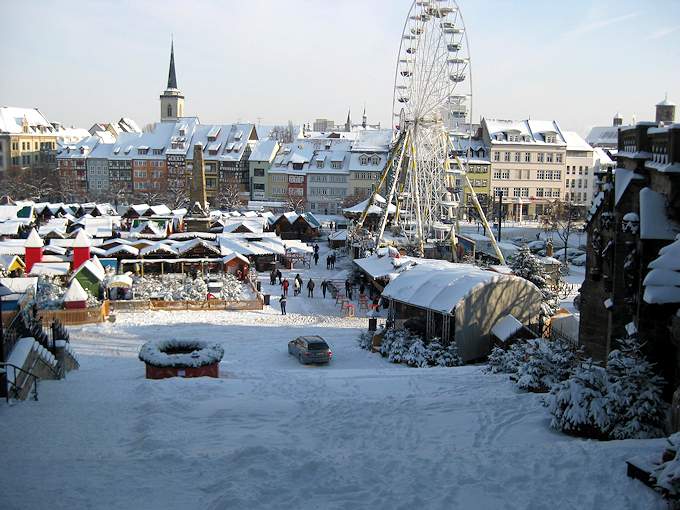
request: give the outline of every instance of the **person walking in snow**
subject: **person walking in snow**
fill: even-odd
[[[363,282],[362,281],[359,288],[359,292],[360,296],[363,296],[365,292],[365,286]]]
[[[346,279],[345,284],[345,291],[346,297],[350,297],[349,296],[351,292],[351,284],[349,280],[350,279]]]
[[[315,244],[313,248],[314,249],[314,253],[318,255],[319,251],[319,247],[318,244]]]
[[[313,256],[314,258],[315,266],[318,265],[319,256],[318,251],[316,251]]]
[[[330,268],[330,255],[327,255],[326,259],[327,269],[328,271]]]
[[[287,299],[285,295],[286,294],[282,295],[281,294],[280,301],[281,313],[282,315],[286,315],[286,309]]]
[[[271,273],[270,274],[270,285],[275,285],[276,281],[277,273],[275,269],[272,269]]]
[[[328,288],[328,282],[325,280],[323,280],[321,284],[321,287],[324,300],[326,296],[327,286]]]
[[[335,264],[336,260],[336,255],[334,251],[331,256],[331,269],[334,269]]]
[[[283,293],[284,296],[287,296],[288,294],[289,283],[288,279],[284,279],[282,283]]]
[[[310,278],[307,285],[308,293],[308,297],[313,298],[313,292],[315,285],[314,281]]]
[[[281,271],[277,269],[276,271],[276,275],[278,279],[280,286],[282,283],[282,275]]]
[[[300,281],[296,278],[294,281],[294,296],[298,296],[300,294],[301,290],[301,288]]]

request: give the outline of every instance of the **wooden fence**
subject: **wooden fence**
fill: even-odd
[[[263,302],[259,295],[257,299],[237,302],[233,301],[217,300],[195,301],[174,301],[152,300],[116,301],[111,302],[112,309],[117,312],[132,312],[150,310],[173,311],[191,311],[214,310],[263,310]]]
[[[44,327],[49,327],[54,319],[57,319],[65,325],[78,325],[104,322],[108,317],[110,310],[110,305],[108,300],[103,302],[101,306],[92,308],[64,310],[39,310],[38,313]]]

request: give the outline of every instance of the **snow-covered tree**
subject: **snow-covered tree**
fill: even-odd
[[[369,331],[362,331],[357,339],[360,348],[367,350],[371,350],[373,337],[373,332]]]
[[[592,360],[588,359],[576,367],[571,377],[554,385],[551,389],[546,401],[549,410],[552,415],[551,427],[573,435],[595,438],[606,438],[611,424],[610,417],[607,411],[607,377],[604,369],[593,364]]]
[[[453,341],[447,347],[442,346],[438,338],[434,338],[428,345],[430,360],[430,364],[434,366],[450,367],[463,365],[463,362],[458,353],[457,344]]]
[[[618,340],[620,347],[609,354],[607,364],[608,392],[607,411],[612,421],[611,437],[615,439],[633,438],[637,439],[661,436],[665,417],[665,407],[662,400],[663,379],[655,373],[653,364],[648,361],[642,351],[642,345],[636,336]]]
[[[389,345],[389,351],[387,355],[390,362],[395,363],[399,363],[406,362],[408,353],[411,346],[419,337],[417,337],[407,330],[403,329],[404,330],[391,330],[392,339]]]
[[[414,367],[427,367],[430,363],[431,353],[420,337],[412,342],[407,351],[402,357],[402,361],[408,365]]]
[[[526,362],[527,354],[528,342],[524,341],[519,341],[514,343],[507,349],[498,346],[494,347],[488,357],[488,364],[487,371],[493,373],[504,373],[513,374],[517,373],[520,365]]]
[[[531,253],[528,247],[524,244],[514,256],[510,265],[514,274],[529,281],[538,287],[543,296],[543,301],[547,308],[550,316],[559,308],[559,296],[550,287],[547,274],[544,266],[536,256]]]
[[[561,339],[549,340],[540,338],[527,341],[527,360],[518,366],[517,377],[517,384],[522,389],[533,392],[548,392],[553,385],[567,379],[578,360],[580,353],[576,346],[569,342]]]

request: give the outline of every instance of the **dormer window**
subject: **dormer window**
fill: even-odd
[[[364,166],[368,165],[369,158],[365,155],[361,155],[359,158],[360,163],[363,167]]]
[[[376,155],[375,155],[370,158],[370,160],[372,165],[378,165],[380,162],[380,157],[379,157]]]

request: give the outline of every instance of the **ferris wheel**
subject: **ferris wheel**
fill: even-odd
[[[450,154],[455,151],[454,140],[459,148],[465,149],[471,137],[472,97],[471,63],[467,34],[462,14],[455,0],[415,0],[411,5],[404,25],[395,72],[393,103],[393,113],[395,121],[395,136],[387,165],[376,190],[367,204],[365,214],[373,203],[378,189],[384,189],[387,196],[386,204],[395,204],[397,208],[395,220],[399,236],[404,238],[422,256],[427,240],[450,238],[455,244],[455,234],[452,223],[457,214],[458,198],[456,191],[461,182],[465,184],[484,223],[489,227],[466,174],[467,163],[456,156],[451,161]],[[390,209],[386,206],[383,211],[375,241],[377,247],[382,241]],[[364,214],[358,224],[359,229],[363,226]],[[499,249],[496,254],[503,260]]]

